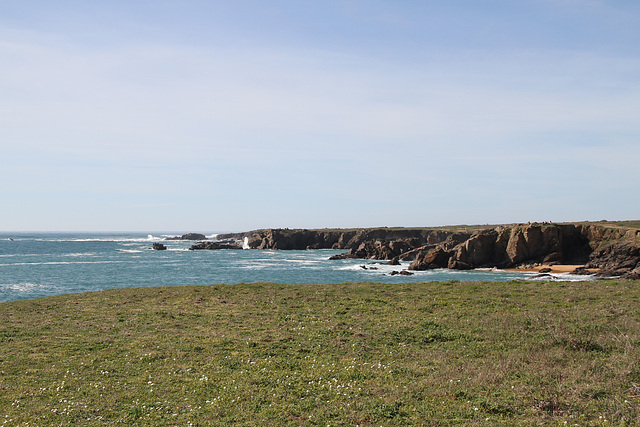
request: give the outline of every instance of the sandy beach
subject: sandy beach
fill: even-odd
[[[539,273],[543,269],[551,269],[551,273],[569,273],[580,267],[584,267],[584,265],[541,265],[534,267],[518,267],[510,269],[505,269],[505,271],[530,272],[534,272]],[[588,269],[589,272],[594,273],[598,271],[598,269]]]

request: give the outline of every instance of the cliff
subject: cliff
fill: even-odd
[[[287,250],[320,249],[343,249],[348,252],[332,257],[336,259],[352,258],[390,260],[396,258],[411,262],[409,270],[422,270],[438,268],[464,269],[483,268],[510,268],[523,265],[548,264],[575,264],[600,269],[599,275],[632,278],[640,278],[640,229],[592,223],[546,224],[529,223],[497,226],[421,229],[399,228],[383,228],[339,230],[274,229],[258,230],[250,232],[219,235],[220,239],[242,240],[246,238],[251,249],[280,249]]]

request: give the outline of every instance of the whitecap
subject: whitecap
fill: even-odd
[[[345,271],[354,271],[376,273],[389,273],[392,271],[397,270],[406,269],[406,264],[395,265],[391,265],[384,263],[377,263],[357,262],[359,263],[344,265],[336,269],[338,270]]]
[[[241,265],[235,268],[246,270],[246,269],[253,270],[259,270],[267,268],[269,266],[266,264],[244,264],[246,265]]]
[[[65,265],[88,264],[112,264],[127,263],[131,263],[131,261],[124,261],[118,260],[116,261],[60,261],[38,262],[34,262],[32,263],[28,262],[12,263],[8,263],[0,264],[0,266],[28,266],[51,265]]]
[[[595,275],[578,275],[567,273],[555,273],[541,274],[533,272],[531,273],[526,273],[530,276],[526,279],[532,280],[543,281],[547,280],[558,281],[586,281],[595,280]]]
[[[46,286],[34,283],[28,282],[12,284],[4,284],[0,285],[3,288],[14,291],[20,292],[24,292],[24,293],[33,291],[33,290],[45,288]]]
[[[312,260],[292,259],[284,259],[281,261],[285,262],[303,264],[317,264],[322,262],[323,261],[316,260]]]

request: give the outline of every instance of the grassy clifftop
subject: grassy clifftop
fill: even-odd
[[[423,230],[425,231],[440,230],[455,232],[470,232],[490,228],[495,228],[501,226],[512,226],[517,224],[477,224],[473,225],[463,224],[453,225],[430,227],[378,227],[393,230]],[[570,224],[579,225],[596,225],[608,228],[617,228],[640,229],[640,220],[612,221],[603,220],[601,221],[583,221],[555,223],[566,225]],[[329,228],[323,229],[314,229],[314,231],[354,231],[361,230],[356,228],[351,229]]]
[[[366,283],[331,285],[293,285],[257,284],[113,290],[0,304],[0,413],[9,425],[132,425],[527,425],[550,424],[608,425],[640,423],[640,281],[618,281],[574,283],[492,283],[454,282],[392,285]]]

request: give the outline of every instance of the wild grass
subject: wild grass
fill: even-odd
[[[640,425],[640,281],[582,282],[452,282],[390,285],[369,283],[309,285],[252,284],[125,289],[13,302],[0,304],[0,425],[13,425],[323,425],[581,425]]]
[[[640,227],[640,220],[617,221],[608,221],[604,220],[597,222],[601,225],[609,227],[624,228],[639,229]]]
[[[471,233],[477,231],[489,228],[494,228],[500,226],[513,226],[518,224],[476,224],[472,225],[464,224],[452,225],[432,227],[376,227],[380,229],[386,229],[392,231],[412,230],[421,231],[435,231],[439,230],[453,232],[467,232]],[[576,222],[560,223],[552,223],[555,224],[593,225],[597,225],[609,228],[615,228],[636,229],[640,228],[640,220],[618,221],[611,221],[604,220],[595,222],[591,221]],[[318,229],[314,231],[358,231],[363,229],[344,229],[327,228],[323,229]],[[540,225],[546,225],[542,223],[537,223]]]

